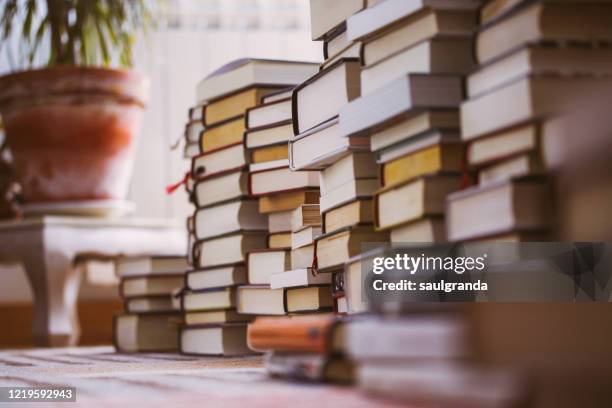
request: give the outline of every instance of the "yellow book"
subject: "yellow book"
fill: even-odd
[[[463,166],[464,154],[463,146],[458,144],[440,144],[396,159],[384,164],[382,172],[383,182],[383,186],[390,186],[411,180],[424,175],[442,172],[460,172]]]
[[[319,202],[320,194],[318,190],[310,190],[306,191],[301,191],[284,193],[268,196],[259,197],[259,212],[266,214],[274,212],[293,210],[303,204],[318,204]]]
[[[259,163],[273,161],[277,160],[288,159],[288,143],[254,149],[251,154],[251,163]]]
[[[204,121],[205,125],[209,126],[235,117],[244,115],[245,111],[250,108],[258,105],[262,97],[271,92],[278,90],[278,88],[251,88],[216,101],[211,102],[205,107],[204,116]]]
[[[342,228],[359,224],[373,223],[373,214],[372,199],[367,199],[365,200],[357,200],[334,209],[324,214],[325,228],[326,233],[332,232]]]
[[[291,248],[291,232],[282,232],[278,233],[268,234],[268,248],[273,249],[278,249]]]
[[[243,135],[245,128],[244,117],[239,118],[218,126],[206,129],[202,134],[200,141],[202,150],[203,152],[207,152],[241,142],[243,139]]]

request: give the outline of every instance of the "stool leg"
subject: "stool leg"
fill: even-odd
[[[33,330],[36,344],[40,346],[60,347],[77,345],[80,334],[77,309],[77,301],[81,278],[78,270],[72,264],[72,259],[64,254],[54,251],[42,251],[38,254],[29,256],[23,264],[32,288],[34,297],[34,315]]]

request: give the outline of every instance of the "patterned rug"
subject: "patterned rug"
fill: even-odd
[[[171,354],[117,354],[112,347],[89,347],[22,350],[11,350],[0,352],[0,386],[40,387],[67,386],[76,388],[77,402],[61,406],[132,407],[142,406],[161,407],[189,406],[206,407],[318,407],[349,407],[392,406],[390,402],[384,402],[366,397],[353,388],[319,384],[309,384],[271,379],[266,376],[261,357],[236,358],[201,358]],[[47,407],[60,404],[46,402],[40,406]]]

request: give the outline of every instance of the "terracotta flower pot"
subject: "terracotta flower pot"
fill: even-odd
[[[45,69],[19,72],[0,77],[0,112],[5,128],[8,145],[12,153],[16,176],[22,186],[24,201],[28,203],[109,199],[124,199],[128,190],[141,118],[148,91],[148,81],[136,72],[98,68],[72,67],[56,67]]]

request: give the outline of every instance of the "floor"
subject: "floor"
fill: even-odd
[[[369,407],[393,406],[389,403],[368,398],[354,388],[319,384],[308,384],[271,379],[266,376],[261,357],[235,358],[201,358],[171,354],[116,354],[112,347],[15,350],[0,352],[0,386],[69,386],[76,387],[77,403],[68,406],[125,407],[129,403],[133,407],[145,405],[155,407],[193,406],[204,407],[288,407]],[[40,406],[49,407],[54,405],[47,402]]]

